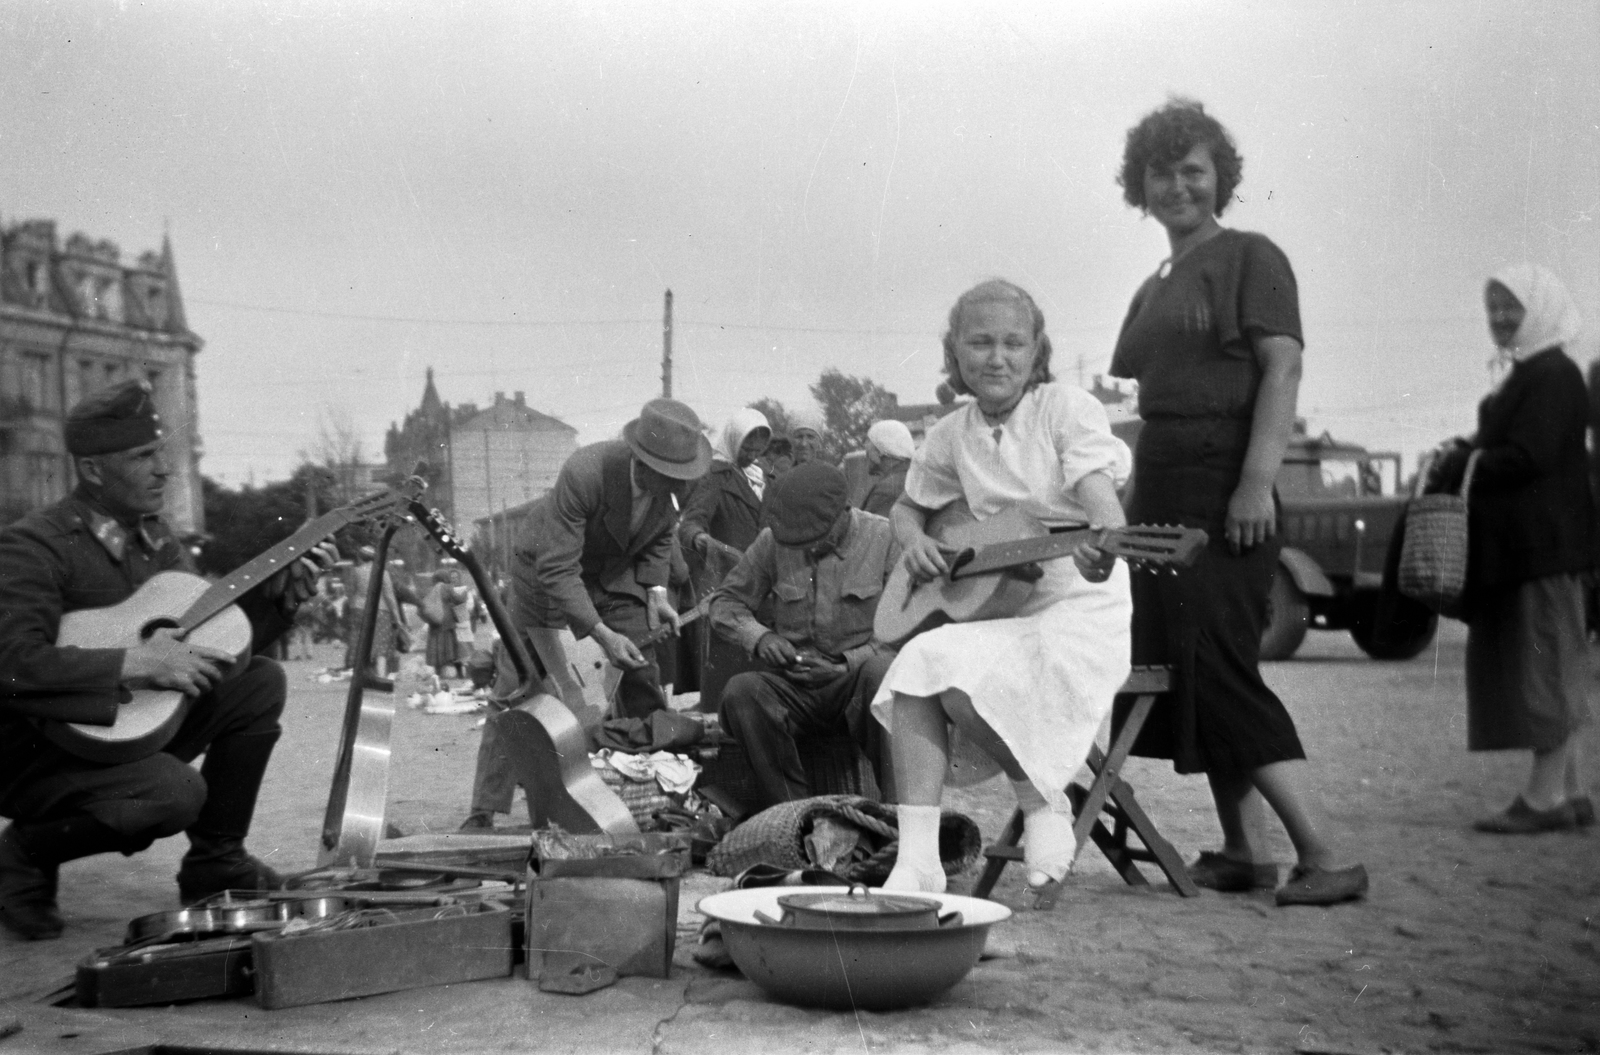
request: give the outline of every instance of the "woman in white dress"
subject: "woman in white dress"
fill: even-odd
[[[943,626],[915,637],[902,648],[873,701],[874,713],[892,734],[900,835],[899,858],[884,888],[939,893],[946,885],[938,851],[939,806],[953,742],[958,756],[973,747],[990,757],[1011,778],[1024,819],[1024,850],[1030,886],[1061,880],[1073,859],[1072,816],[1064,789],[1082,763],[1129,669],[1131,602],[1126,567],[1087,543],[1069,559],[1045,562],[1044,576],[1019,614],[1011,618]],[[1102,404],[1080,388],[1052,383],[1043,316],[1026,291],[998,279],[965,292],[951,311],[944,343],[946,372],[953,389],[974,399],[930,429],[907,474],[905,493],[890,514],[910,572],[924,580],[948,571],[939,546],[924,530],[931,515],[962,499],[980,520],[1015,506],[1049,525],[1122,526],[1126,521],[1116,492],[1132,468],[1129,450],[1112,433]]]

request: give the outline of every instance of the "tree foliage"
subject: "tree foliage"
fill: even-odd
[[[898,397],[870,378],[847,375],[836,368],[829,368],[809,387],[811,395],[822,410],[824,425],[821,430],[823,455],[836,464],[849,452],[864,449],[867,432],[872,424],[889,416],[898,406]],[[766,416],[775,436],[787,436],[795,425],[795,416],[779,401],[770,397],[764,397],[747,404]]]
[[[864,449],[869,426],[887,416],[898,407],[898,397],[870,378],[847,375],[836,368],[828,368],[810,388],[811,394],[823,411],[826,428],[823,438],[823,449],[830,459],[837,463],[847,452]]]
[[[308,520],[308,496],[315,499],[317,514],[340,505],[336,475],[322,467],[303,463],[289,480],[233,490],[207,477],[202,477],[202,492],[208,536],[198,561],[202,573],[222,575],[229,573],[291,534]]]

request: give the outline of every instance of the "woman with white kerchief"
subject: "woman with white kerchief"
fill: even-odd
[[[1565,350],[1578,335],[1582,323],[1561,281],[1545,268],[1524,264],[1500,270],[1485,285],[1489,329],[1499,352],[1490,366],[1498,381],[1479,406],[1477,434],[1445,444],[1431,474],[1430,488],[1456,488],[1472,452],[1479,452],[1469,494],[1469,552],[1464,614],[1469,626],[1466,671],[1469,751],[1532,749],[1533,761],[1527,786],[1506,810],[1474,822],[1477,830],[1512,835],[1592,825],[1595,813],[1582,776],[1578,731],[1590,718],[1587,697],[1591,674],[1584,616],[1584,578],[1594,569],[1594,513],[1588,480],[1585,434],[1589,404],[1583,375]]]

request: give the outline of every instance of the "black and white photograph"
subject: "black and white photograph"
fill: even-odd
[[[482,0],[12,0],[0,5],[0,1055],[349,1055],[518,1052],[1288,1052],[1300,1055],[1600,1052],[1600,8],[1590,0],[1060,0]]]

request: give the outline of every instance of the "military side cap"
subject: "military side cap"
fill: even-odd
[[[154,402],[152,385],[139,378],[105,388],[81,400],[68,413],[64,430],[67,451],[74,456],[89,456],[126,450],[160,440],[164,433]]]
[[[769,484],[766,492],[764,520],[771,528],[775,542],[788,546],[811,545],[825,537],[835,521],[848,506],[848,481],[840,470],[822,461],[812,461],[788,471]]]

